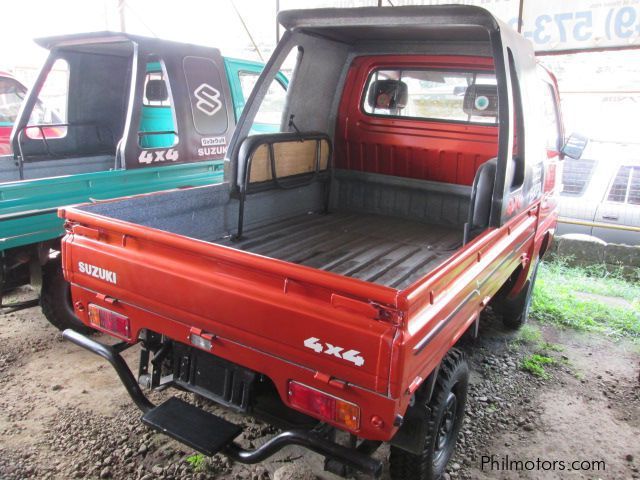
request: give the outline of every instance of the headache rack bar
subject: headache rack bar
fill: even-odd
[[[240,173],[242,180],[239,193],[239,210],[237,232],[233,239],[242,239],[244,224],[244,214],[246,198],[250,185],[251,180],[250,176],[252,167],[253,156],[257,149],[267,144],[268,158],[272,179],[263,183],[277,186],[276,187],[282,189],[291,189],[309,185],[317,180],[321,174],[320,167],[323,141],[327,143],[328,151],[327,169],[331,169],[332,151],[332,144],[328,135],[318,132],[297,132],[287,133],[254,135],[248,138],[251,143],[245,153],[246,159],[244,166],[244,171]],[[274,148],[274,144],[291,140],[303,142],[309,140],[316,141],[315,152],[315,163],[313,172],[295,175],[293,180],[287,181],[278,178]],[[325,212],[328,208],[328,200],[329,188],[325,194]]]

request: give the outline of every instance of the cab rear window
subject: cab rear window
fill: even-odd
[[[367,114],[375,116],[432,120],[439,120],[468,123],[496,124],[498,119],[498,105],[496,79],[494,74],[489,73],[415,69],[392,69],[386,68],[373,71],[369,77],[362,96],[362,109]]]

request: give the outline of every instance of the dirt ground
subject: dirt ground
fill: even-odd
[[[542,381],[521,369],[521,362],[532,348],[514,343],[512,334],[505,334],[489,314],[477,341],[467,349],[473,369],[468,411],[456,451],[445,477],[451,479],[556,479],[565,478],[640,479],[640,354],[637,346],[544,326],[544,340],[560,346],[553,353],[559,364],[548,368],[551,378]],[[146,428],[110,366],[97,357],[63,340],[57,330],[48,324],[37,307],[22,311],[0,315],[0,479],[36,478],[40,479],[95,478],[136,479],[170,478],[183,479],[227,478],[238,479],[338,479],[323,470],[320,456],[291,446],[259,466],[237,465],[218,455],[196,468],[186,460],[195,452]],[[247,447],[258,445],[275,432],[268,425],[227,412],[224,416],[245,426],[240,439]],[[135,366],[137,349],[128,350],[126,359]],[[586,461],[587,470],[577,470],[567,463]],[[170,396],[171,392],[153,393],[154,402]],[[375,453],[381,458],[388,455],[387,447]],[[514,461],[521,462],[524,470],[516,471]],[[181,394],[191,401],[201,402],[190,395]],[[207,405],[212,411],[223,412],[218,407]],[[512,471],[504,469],[511,460]]]

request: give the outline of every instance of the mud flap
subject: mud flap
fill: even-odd
[[[427,419],[429,416],[429,409],[424,403],[416,401],[414,405],[408,408],[404,417],[402,426],[391,440],[390,444],[408,452],[418,455],[424,451],[427,432]]]
[[[408,408],[402,420],[402,425],[390,442],[391,445],[417,455],[423,454],[427,433],[427,420],[430,414],[428,404],[431,399],[440,367],[438,366],[422,384],[415,394],[413,405]]]

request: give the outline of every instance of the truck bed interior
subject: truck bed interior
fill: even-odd
[[[327,212],[310,209],[303,189],[279,192],[263,192],[247,203],[247,221],[241,239],[235,238],[238,209],[236,201],[216,203],[228,193],[228,183],[215,186],[169,192],[161,195],[151,195],[78,207],[83,210],[109,217],[268,257],[298,264],[399,289],[404,288],[442,263],[462,245],[463,233],[462,225],[419,222],[401,215],[383,214],[382,209],[373,214],[370,209],[332,208]],[[278,216],[264,219],[265,208],[275,200],[289,206]]]
[[[302,265],[400,289],[408,285],[428,272],[448,257],[461,245],[462,233],[459,228],[424,224],[387,216],[338,211],[329,213],[315,213],[298,215],[278,221],[249,228],[238,242],[228,238],[215,242],[222,245]]]

